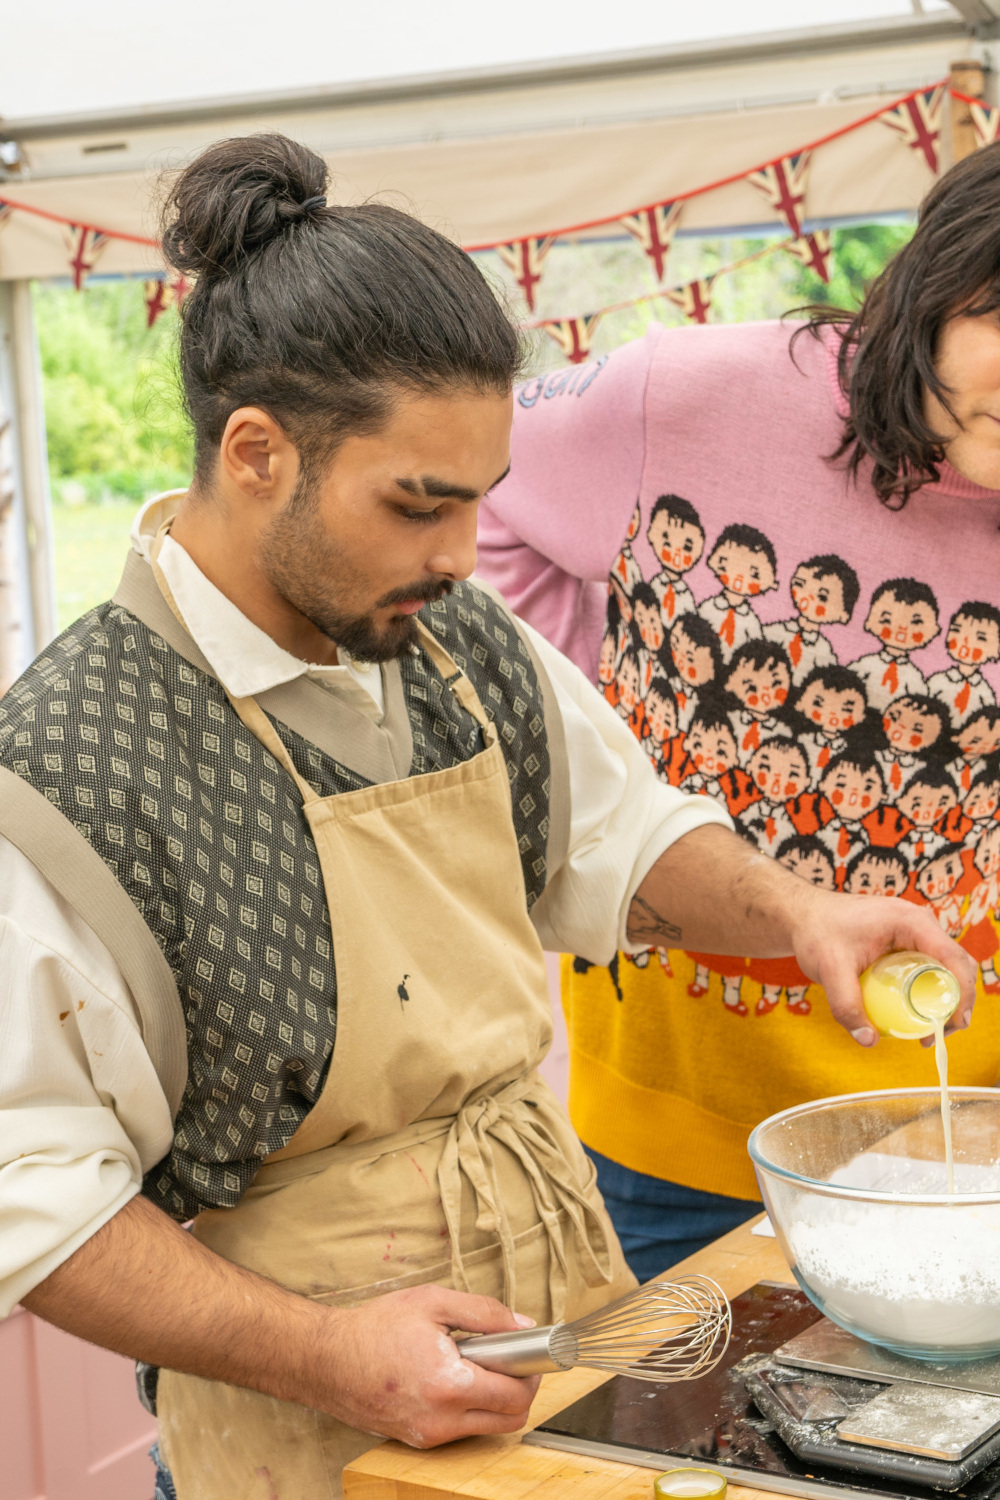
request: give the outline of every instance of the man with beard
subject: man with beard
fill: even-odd
[[[463,1362],[451,1331],[498,1331],[577,1315],[634,1286],[579,1141],[536,1071],[552,1036],[543,944],[608,965],[615,956],[684,940],[713,951],[794,957],[850,1031],[866,1028],[857,974],[889,946],[925,947],[963,977],[963,1021],[973,998],[968,963],[925,911],[835,897],[761,858],[731,831],[726,810],[660,783],[635,737],[576,669],[473,582],[477,504],[507,470],[518,338],[472,261],[442,236],[387,205],[327,206],[323,159],[277,135],[215,144],[175,181],[163,249],[195,286],[184,303],[180,366],[197,445],[192,487],[141,512],[119,592],[54,641],[0,703],[0,976],[0,1284],[5,1312],[17,1302],[79,1336],[157,1366],[160,1439],[180,1500],[234,1500],[260,1491],[315,1500],[339,1495],[342,1465],[388,1434],[418,1447],[522,1426],[538,1380],[509,1378]]]

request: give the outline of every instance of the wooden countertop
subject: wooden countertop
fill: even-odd
[[[343,1479],[347,1500],[445,1500],[461,1496],[484,1500],[554,1500],[571,1484],[573,1500],[652,1500],[653,1469],[521,1445],[518,1435],[469,1438],[424,1453],[390,1441],[364,1454],[345,1469]],[[776,1239],[752,1235],[750,1230],[755,1218],[670,1270],[704,1273],[713,1277],[731,1298],[761,1279],[795,1284]],[[610,1378],[597,1372],[580,1369],[544,1377],[532,1408],[530,1426],[535,1426]],[[749,1488],[730,1486],[732,1500],[774,1500],[774,1496]]]

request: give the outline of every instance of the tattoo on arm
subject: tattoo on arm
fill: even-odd
[[[647,942],[651,946],[661,946],[664,942],[679,943],[682,939],[682,930],[667,919],[640,895],[636,894],[631,904],[627,925],[627,933],[629,940],[636,943]]]

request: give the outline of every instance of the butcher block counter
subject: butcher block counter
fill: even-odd
[[[344,1491],[349,1500],[441,1500],[462,1495],[481,1500],[573,1500],[651,1500],[655,1470],[521,1444],[519,1434],[466,1439],[422,1453],[396,1442],[388,1442],[356,1460],[344,1470]],[[755,1220],[734,1230],[671,1269],[671,1274],[701,1272],[715,1279],[731,1299],[760,1280],[795,1284],[776,1239],[750,1234]],[[580,1369],[544,1376],[531,1411],[530,1427],[537,1425],[610,1378],[596,1371]],[[775,1500],[761,1491],[730,1485],[731,1500]]]

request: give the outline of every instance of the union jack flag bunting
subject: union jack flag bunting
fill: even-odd
[[[531,237],[505,244],[498,244],[495,248],[502,261],[512,272],[517,283],[522,289],[529,310],[535,310],[535,289],[541,279],[542,267],[553,243],[553,237],[544,237]]]
[[[663,281],[666,260],[684,203],[675,201],[656,205],[622,217],[621,224],[640,244],[653,263],[658,281]]]
[[[575,364],[584,363],[589,357],[596,326],[603,314],[602,310],[597,312],[572,318],[557,320],[546,320],[539,325],[549,337],[559,345],[568,362]]]
[[[944,84],[917,93],[878,117],[883,123],[900,135],[910,149],[921,151],[932,173],[937,174],[939,166],[939,143],[945,94]]]
[[[667,289],[664,294],[671,303],[681,309],[687,320],[701,324],[707,323],[712,300],[712,289],[715,277],[692,281],[684,287]]]
[[[70,253],[70,268],[73,274],[74,285],[77,290],[81,289],[88,275],[92,272],[97,261],[110,241],[110,236],[88,227],[65,223],[63,227],[64,240]]]
[[[815,272],[823,282],[829,283],[832,266],[832,251],[830,231],[820,229],[812,233],[798,238],[785,246],[789,253],[796,257],[807,268]]]
[[[144,284],[144,299],[147,312],[147,327],[152,328],[159,316],[171,306],[180,306],[189,289],[189,283],[184,276],[176,274],[166,277],[148,280]]]
[[[992,107],[973,101],[969,106],[969,113],[977,139],[977,148],[990,144],[997,140],[1000,133],[1000,108]]]
[[[794,155],[782,158],[748,174],[747,180],[765,194],[770,204],[785,220],[792,234],[798,237],[801,233],[806,184],[812,152],[803,151]]]

